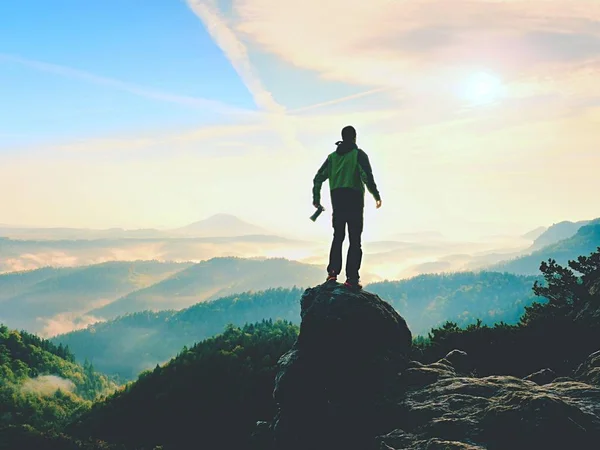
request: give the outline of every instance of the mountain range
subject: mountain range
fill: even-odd
[[[541,262],[553,259],[561,264],[565,264],[570,260],[576,259],[580,255],[586,255],[595,251],[600,245],[600,218],[593,221],[589,221],[587,225],[579,226],[575,234],[568,238],[552,242],[555,239],[563,235],[558,232],[553,232],[548,236],[543,235],[538,238],[537,242],[541,239],[552,243],[545,246],[526,255],[488,267],[488,270],[493,270],[526,275],[532,275],[538,273]],[[572,226],[568,225],[565,227],[559,227],[557,231],[573,230]],[[534,243],[532,250],[538,246]]]
[[[37,240],[35,239],[52,240],[99,239],[127,239],[138,238],[147,239],[152,238],[185,237],[232,237],[252,235],[271,235],[274,234],[261,227],[256,226],[230,214],[216,214],[207,218],[182,227],[171,229],[128,229],[119,228],[99,229],[55,227],[51,228],[12,226],[0,224],[0,236],[16,239]]]
[[[268,289],[273,286],[289,287],[314,285],[323,279],[323,268],[278,258],[247,259],[231,258],[215,258],[195,264],[153,261],[111,262],[76,268],[44,268],[31,271],[0,274],[0,321],[12,327],[40,333],[49,336],[85,327],[92,323],[143,310],[181,309],[200,302],[240,292]]]
[[[548,230],[548,227],[542,226],[540,226],[522,235],[523,238],[529,240],[534,241],[537,239],[544,233]]]
[[[77,268],[46,268],[25,272],[4,274],[0,275],[0,322],[4,322],[12,327],[45,334],[55,334],[86,325],[96,320],[87,314],[90,310],[111,302],[130,292],[146,287],[162,280],[191,265],[190,263],[167,263],[155,261],[136,261],[134,262],[112,262]]]
[[[0,401],[4,414],[0,415],[0,449],[33,448],[40,450],[122,450],[167,448],[181,450],[193,447],[260,450],[268,449],[343,448],[353,450],[378,447],[393,448],[497,448],[592,449],[600,437],[598,396],[600,357],[596,341],[600,328],[600,250],[567,267],[546,267],[542,272],[545,283],[536,287],[539,302],[527,307],[515,326],[501,323],[489,327],[478,321],[462,328],[450,320],[430,332],[428,337],[410,340],[411,330],[397,312],[370,292],[355,292],[333,287],[314,288],[304,297],[301,328],[287,322],[266,320],[237,327],[229,324],[217,335],[177,350],[173,358],[140,373],[136,380],[111,393],[108,379],[96,373],[91,363],[75,364],[69,348],[0,326]],[[187,327],[181,317],[161,334]],[[291,445],[309,432],[310,445]],[[431,284],[423,280],[415,286],[417,292]],[[498,284],[498,297],[506,297],[506,290]],[[230,304],[250,306],[245,298]],[[433,301],[432,291],[424,290],[428,300]],[[488,274],[493,279],[501,279],[504,274]],[[454,292],[470,292],[463,286]],[[336,335],[331,337],[331,327],[336,327]]]
[[[583,226],[600,222],[599,218],[594,220],[587,220],[574,222],[568,221],[564,221],[554,224],[548,228],[536,238],[532,246],[532,250],[538,250],[546,246],[554,244],[562,240],[567,239],[576,234],[579,230]]]
[[[276,287],[309,286],[321,281],[325,260],[316,265],[294,262],[283,259],[247,259],[228,257],[208,259],[198,263],[158,261],[109,262],[80,267],[47,267],[32,271],[16,272],[0,275],[0,318],[11,326],[50,336],[85,327],[92,323],[143,310],[183,309],[196,303],[247,291],[256,291]],[[597,228],[600,224],[596,220],[579,227],[575,235],[535,251],[535,243],[527,252],[489,253],[481,243],[442,243],[448,256],[439,256],[441,250],[435,243],[390,241],[369,242],[364,245],[363,275],[369,280],[376,281],[366,270],[374,270],[389,277],[379,276],[379,280],[404,278],[426,273],[454,272],[460,268],[506,272],[527,275],[536,275],[541,261],[554,258],[561,262],[592,251],[600,245],[600,239]],[[195,244],[206,245],[206,253],[213,253],[219,245],[259,246],[280,245],[285,239],[270,236],[256,236],[201,238],[174,238],[166,241],[173,251],[196,253]],[[23,254],[33,254],[26,247],[59,245],[63,248],[82,249],[89,253],[93,247],[99,245],[109,248],[123,244],[121,240],[22,241],[5,239],[0,242],[4,254],[15,244]],[[571,225],[551,227],[537,237],[536,242],[551,242],[573,229]],[[124,240],[143,246],[153,240],[141,239]],[[407,261],[432,258],[411,266]],[[470,246],[471,254],[460,253],[466,246]]]
[[[272,287],[312,286],[323,280],[323,268],[278,258],[264,259],[215,258],[191,266],[159,282],[145,288],[137,290],[106,305],[89,312],[93,315],[107,320],[129,313],[147,310],[155,311],[169,309],[178,310],[203,301],[207,301],[241,292],[262,290]]]
[[[140,312],[93,325],[85,329],[54,337],[52,342],[70,347],[82,362],[88,358],[99,370],[128,379],[135,377],[141,370],[150,368],[169,359],[184,345],[189,345],[217,333],[228,324],[241,325],[266,319],[280,319],[299,324],[301,288],[287,289],[280,288],[232,295],[209,302],[200,303],[179,311]],[[514,323],[533,300],[532,286],[537,277],[525,277],[506,274],[481,272],[438,275],[425,275],[406,280],[391,282],[374,283],[365,287],[393,305],[406,319],[415,333],[426,335],[429,330],[448,319],[463,325],[475,322],[479,318],[489,325],[498,321]]]
[[[254,235],[271,235],[274,234],[263,228],[244,221],[235,216],[227,214],[216,214],[204,220],[199,221],[183,227],[172,230],[173,233],[196,237],[228,237]]]
[[[3,257],[0,261],[0,273],[30,270],[46,267],[71,267],[84,266],[111,261],[151,260],[185,262],[191,261],[197,262],[215,257],[229,257],[283,256],[300,252],[309,253],[319,246],[309,242],[297,241],[276,236],[262,235],[249,235],[236,237],[204,237],[200,238],[188,237],[152,238],[121,238],[50,240],[25,240],[0,237],[0,253]]]

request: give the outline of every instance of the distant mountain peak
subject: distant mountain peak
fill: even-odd
[[[224,213],[217,213],[203,220],[198,221],[193,223],[207,223],[212,222],[225,223],[248,224],[248,223],[236,216],[232,214]]]
[[[260,235],[271,234],[265,229],[247,222],[234,215],[225,213],[218,213],[207,218],[190,224],[174,231],[187,235],[191,235],[199,237],[228,237],[250,235]]]
[[[548,230],[548,227],[542,226],[540,226],[526,233],[521,236],[522,238],[534,241],[537,239],[544,233]]]
[[[596,223],[598,219],[592,220],[585,220],[576,222],[564,221],[554,224],[536,238],[531,249],[537,250],[547,246],[572,237],[578,232],[580,228],[589,224]]]

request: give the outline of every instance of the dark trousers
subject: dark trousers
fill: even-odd
[[[362,257],[361,237],[363,229],[364,194],[357,190],[345,188],[342,188],[331,191],[331,195],[333,211],[332,224],[333,224],[334,234],[330,252],[329,263],[327,269],[328,273],[340,274],[342,267],[342,248],[345,237],[347,225],[349,237],[349,247],[346,262],[346,275],[348,279],[357,281],[359,278],[359,270],[361,265]]]

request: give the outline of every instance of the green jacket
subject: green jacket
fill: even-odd
[[[380,201],[380,195],[375,182],[369,160],[367,154],[362,150],[357,147],[355,143],[343,142],[336,142],[337,149],[329,155],[318,171],[313,181],[313,204],[320,204],[320,193],[323,182],[329,179],[330,190],[341,188],[351,188],[361,191],[364,196],[365,189],[365,185],[376,201]]]

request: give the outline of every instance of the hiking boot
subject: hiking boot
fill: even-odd
[[[359,280],[349,279],[348,278],[344,284],[344,286],[345,286],[349,288],[358,290],[362,289],[362,285],[360,284]]]
[[[332,272],[328,274],[326,281],[326,283],[329,282],[337,282],[337,274],[336,274],[333,272]]]

